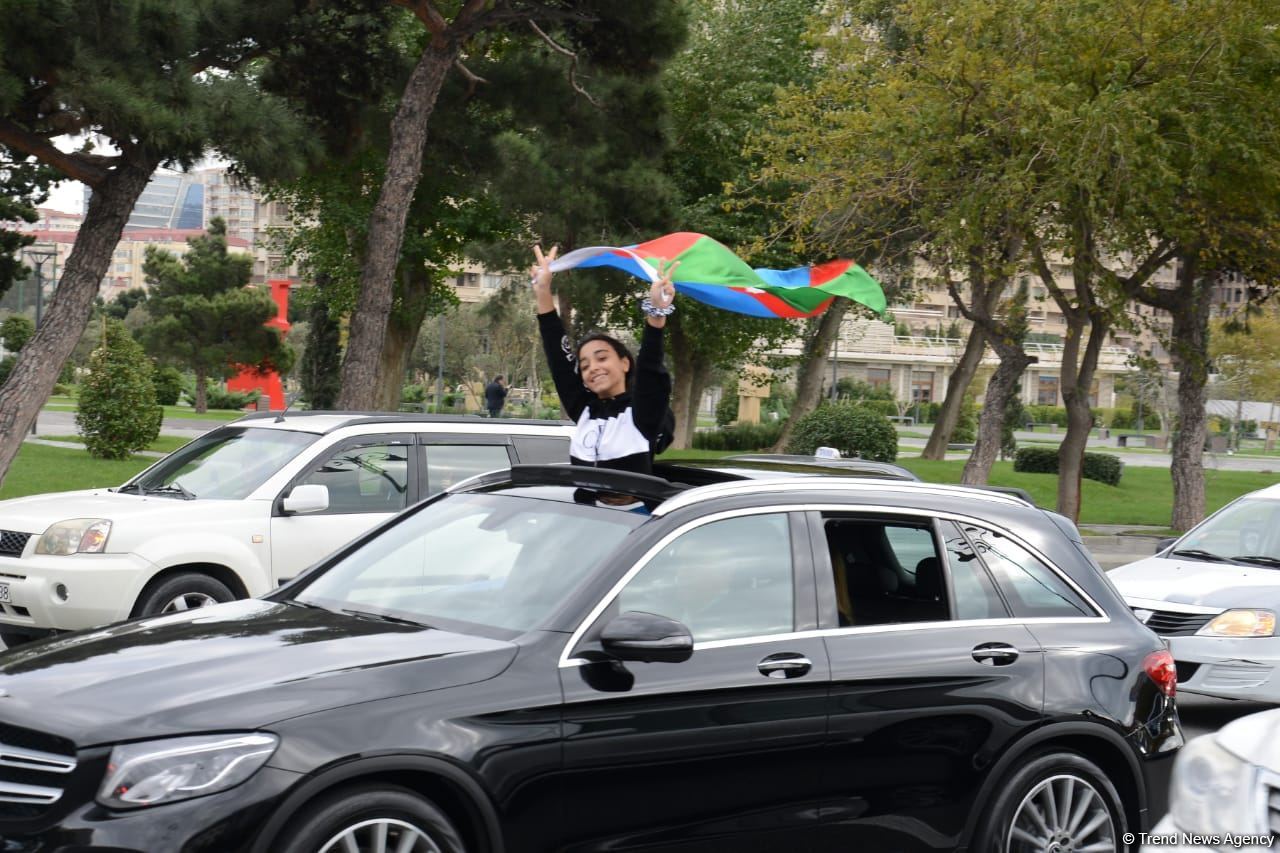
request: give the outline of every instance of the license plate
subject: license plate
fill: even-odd
[[[0,602],[7,603],[11,602],[10,595],[10,589],[8,583],[0,583]]]

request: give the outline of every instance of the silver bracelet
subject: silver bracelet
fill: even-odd
[[[674,302],[670,305],[664,308],[655,307],[649,297],[644,297],[640,303],[640,307],[643,313],[651,317],[667,317],[675,311],[675,306]]]

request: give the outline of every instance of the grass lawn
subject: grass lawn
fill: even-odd
[[[1172,484],[1168,469],[1129,466],[1125,469],[1119,486],[1113,487],[1089,480],[1084,481],[1080,525],[1099,524],[1168,525],[1172,506]],[[1240,495],[1274,484],[1280,479],[1274,474],[1240,471],[1206,471],[1206,501],[1208,511],[1212,512]],[[1020,487],[1028,491],[1039,506],[1050,508],[1056,506],[1057,476],[1050,474],[1015,473],[1011,462],[996,462],[990,481],[992,485]],[[959,483],[964,465],[962,460],[946,461],[923,460],[913,455],[900,454],[897,462],[928,482]],[[732,452],[688,451],[669,451],[661,457],[666,461],[677,461],[681,458],[732,455]]]
[[[91,458],[86,451],[58,448],[24,443],[15,458],[0,489],[0,500],[40,493],[75,490],[118,485],[155,462],[154,458],[136,456],[126,460],[102,460]]]
[[[245,416],[246,412],[239,410],[210,410],[202,414],[198,413],[189,405],[175,405],[171,406],[163,406],[163,417],[167,419],[185,419],[219,421],[230,421]],[[78,407],[75,397],[62,395],[51,396],[44,408],[55,410],[74,410]]]
[[[165,453],[171,452],[185,445],[190,439],[179,436],[169,436],[161,435],[145,449]],[[48,440],[78,443],[84,443],[81,435],[40,435],[39,438]]]

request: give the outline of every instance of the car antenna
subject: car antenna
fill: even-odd
[[[294,401],[299,397],[301,392],[296,392],[291,396],[286,395],[286,404],[285,408],[281,410],[275,419],[274,423],[284,422],[286,413]]]

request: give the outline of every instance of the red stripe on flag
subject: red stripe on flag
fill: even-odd
[[[733,290],[745,293],[754,298],[775,315],[780,318],[806,318],[818,315],[829,306],[833,299],[826,300],[812,312],[801,311],[778,297],[766,292],[751,293],[734,286]]]
[[[819,286],[837,278],[853,266],[853,262],[848,260],[836,260],[815,266],[810,269],[810,278],[809,287]]]
[[[654,257],[666,259],[673,259],[694,245],[698,240],[703,239],[704,235],[692,232],[678,232],[636,245],[632,249],[642,257]]]

